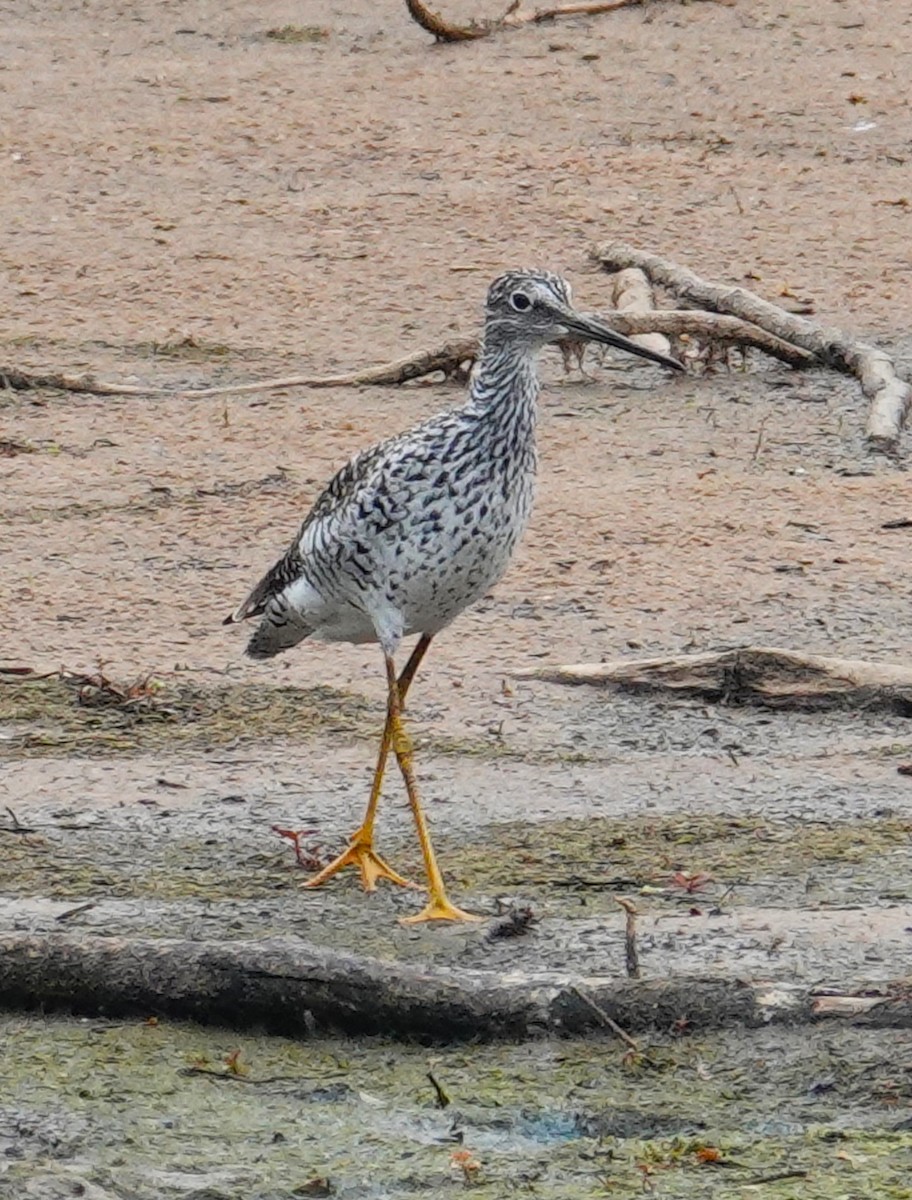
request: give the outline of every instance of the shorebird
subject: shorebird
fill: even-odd
[[[406,887],[409,882],[385,862],[374,848],[374,823],[388,755],[392,748],[402,775],[423,856],[427,880],[428,903],[407,922],[477,919],[449,901],[427,828],[414,773],[412,747],[401,717],[406,695],[432,639],[493,586],[505,572],[531,512],[536,471],[537,355],[546,344],[568,338],[595,341],[682,371],[680,363],[620,336],[595,316],[575,311],[568,282],[551,272],[522,270],[501,275],[488,290],[483,341],[464,406],[439,414],[357,455],[337,473],[317,500],[285,555],[270,569],[225,624],[261,617],[246,649],[253,659],[268,659],[308,638],[334,642],[379,643],[386,670],[387,713],[366,813],[345,851],[303,885],[315,888],[346,867],[357,866],[365,889],[372,891],[381,878]],[[419,638],[399,677],[394,661],[404,638],[417,634]]]

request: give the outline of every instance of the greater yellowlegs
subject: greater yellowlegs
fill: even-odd
[[[551,272],[522,270],[501,275],[488,290],[483,343],[465,402],[359,454],[338,472],[319,497],[288,550],[225,623],[261,617],[246,650],[253,659],[267,659],[309,638],[335,642],[379,643],[386,665],[387,714],[366,815],[344,852],[305,884],[314,888],[348,865],[356,866],[368,891],[382,878],[404,885],[408,882],[378,855],[374,847],[374,822],[389,750],[396,754],[417,830],[427,874],[428,902],[410,921],[473,919],[449,901],[431,843],[414,776],[412,748],[401,716],[406,694],[431,640],[502,578],[530,516],[536,471],[537,354],[547,343],[570,338],[595,341],[681,371],[681,364],[615,333],[597,317],[573,310],[569,284]],[[394,660],[404,637],[420,636],[398,679]]]

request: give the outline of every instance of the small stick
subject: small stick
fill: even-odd
[[[640,979],[640,972],[637,943],[637,931],[636,924],[637,910],[633,902],[625,898],[615,897],[616,902],[624,909],[626,914],[625,931],[625,957],[627,974],[629,978]]]
[[[438,1108],[443,1109],[447,1108],[451,1102],[450,1098],[432,1072],[428,1071],[426,1075],[436,1093],[436,1103]]]
[[[573,985],[570,990],[592,1010],[606,1026],[613,1032],[632,1050],[639,1053],[638,1043],[617,1024],[610,1015],[578,986]]]
[[[275,1076],[256,1079],[235,1072],[229,1069],[215,1069],[197,1065],[177,1069],[177,1074],[184,1077],[203,1076],[220,1081],[227,1081],[255,1086],[265,1086],[277,1084],[294,1084],[299,1085],[306,1080],[301,1077],[295,1077]]]
[[[807,1178],[808,1171],[800,1169],[795,1169],[774,1173],[769,1175],[756,1177],[745,1181],[740,1185],[741,1187],[756,1186],[790,1179]]]
[[[15,813],[9,806],[5,806],[5,810],[13,823],[11,827],[0,827],[0,832],[4,832],[23,836],[36,833],[36,829],[23,825],[20,821]]]
[[[55,921],[62,922],[95,908],[97,905],[97,901],[90,901],[64,911],[55,917]]]

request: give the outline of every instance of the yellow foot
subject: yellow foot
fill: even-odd
[[[474,922],[481,921],[481,917],[470,913],[457,907],[451,903],[444,897],[432,897],[420,912],[412,916],[400,919],[401,923],[407,925],[416,924],[428,921],[440,920]]]
[[[363,888],[367,891],[375,891],[378,880],[385,879],[396,885],[411,888],[418,888],[415,884],[406,879],[390,867],[373,849],[369,843],[353,840],[344,852],[301,886],[308,888],[314,888],[321,885],[334,875],[349,866],[356,866],[360,872]]]

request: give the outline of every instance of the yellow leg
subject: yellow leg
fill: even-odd
[[[412,924],[432,920],[476,921],[481,919],[453,905],[446,895],[444,883],[438,866],[419,799],[412,764],[412,747],[402,720],[401,699],[393,659],[385,654],[389,701],[388,706],[391,741],[406,788],[426,868],[429,898],[424,908],[414,916],[403,919],[403,923]]]
[[[367,809],[361,826],[352,836],[345,851],[302,885],[307,888],[318,887],[347,866],[356,866],[360,873],[364,890],[375,891],[378,880],[385,879],[400,886],[412,887],[416,886],[392,869],[376,852],[373,846],[375,817],[383,782],[387,760],[392,743],[392,730],[391,715],[388,709]],[[397,689],[401,704],[404,700],[418,668],[430,644],[431,637],[422,634],[397,682]]]

